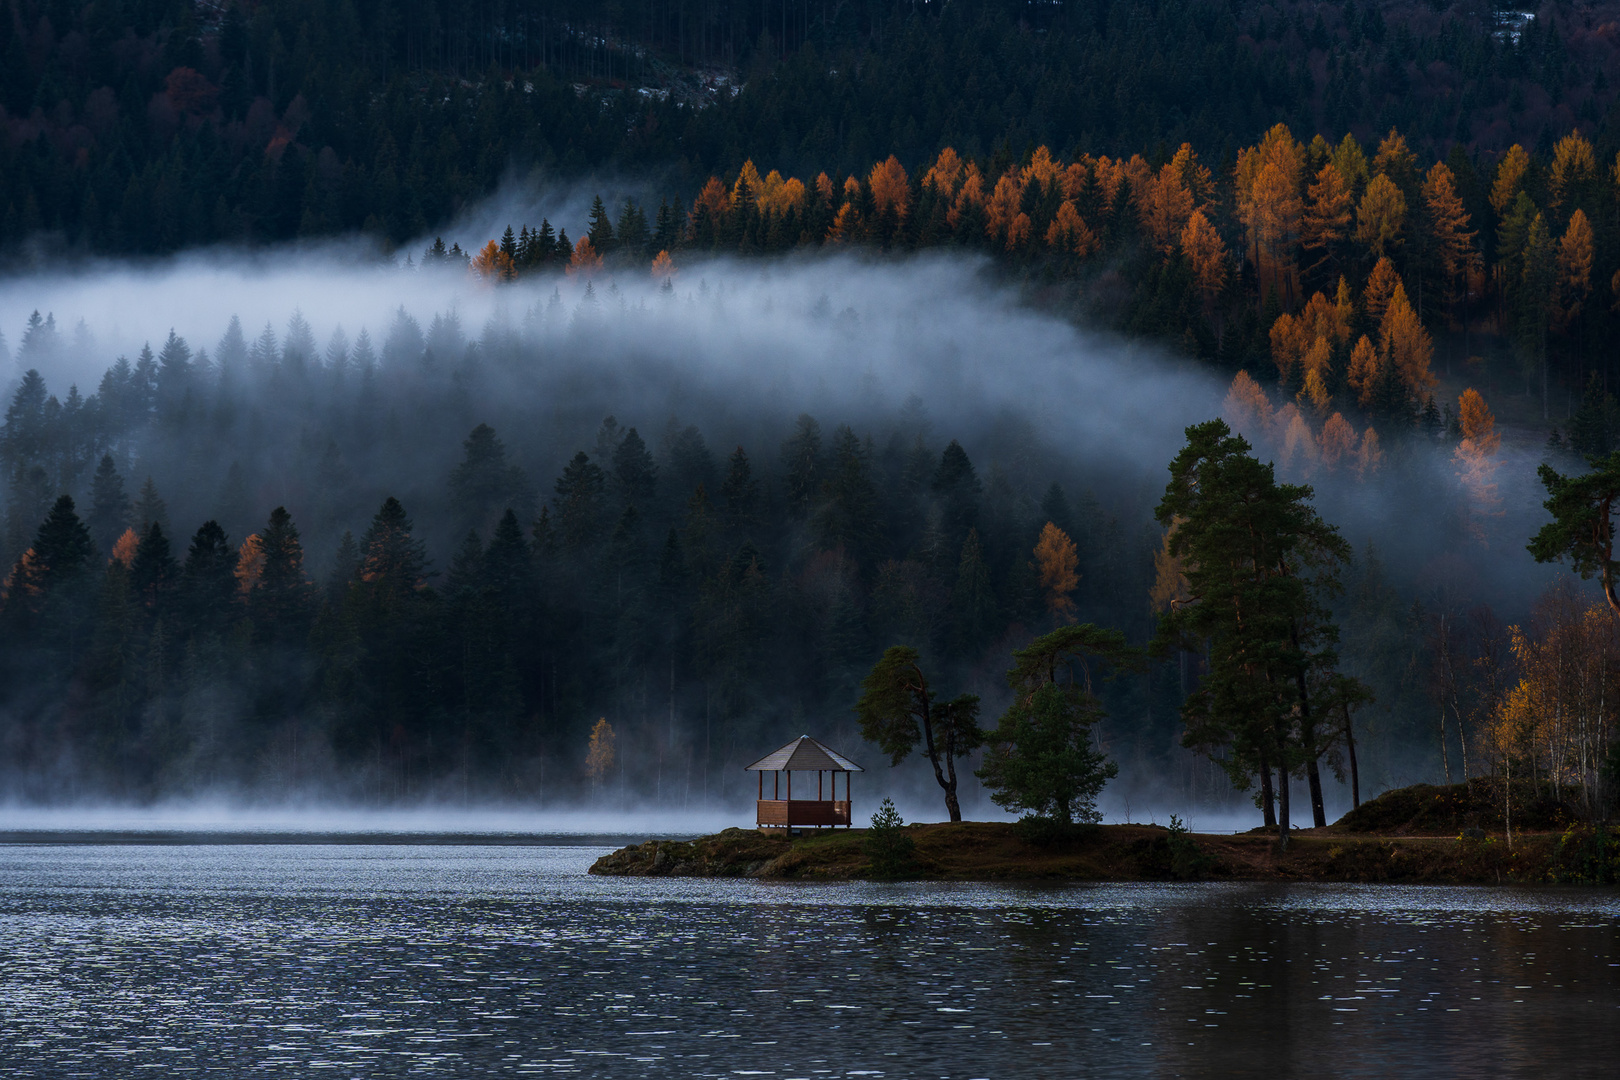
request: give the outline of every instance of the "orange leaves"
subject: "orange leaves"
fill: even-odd
[[[565,272],[570,276],[582,276],[588,279],[600,272],[603,266],[603,258],[595,249],[588,236],[583,236],[576,244]]]
[[[740,205],[745,181],[750,195],[756,203],[763,185],[763,181],[751,159],[745,161],[733,186],[729,198],[729,207],[734,208]]]
[[[1010,171],[999,179],[986,205],[986,234],[994,240],[1005,240],[1010,251],[1013,247],[1009,231],[1015,219],[1020,213],[1024,190],[1024,186],[1019,177]]]
[[[250,534],[240,547],[234,574],[240,591],[244,595],[250,592],[259,584],[265,565],[265,555],[262,538],[259,534]]]
[[[1236,432],[1247,435],[1252,441],[1260,438],[1271,425],[1273,414],[1271,403],[1265,392],[1247,372],[1239,371],[1235,377],[1223,404],[1222,415]]]
[[[1319,441],[1320,452],[1322,463],[1330,469],[1336,468],[1342,463],[1353,462],[1359,450],[1359,440],[1353,428],[1340,413],[1335,412],[1324,424]]]
[[[1279,370],[1280,382],[1291,383],[1294,368],[1311,357],[1305,371],[1316,370],[1319,378],[1326,379],[1333,347],[1346,342],[1350,334],[1349,311],[1328,300],[1323,293],[1317,291],[1297,318],[1284,312],[1271,327],[1270,336],[1273,359]]]
[[[473,275],[489,283],[514,280],[516,276],[516,271],[511,258],[507,253],[501,250],[497,241],[491,239],[470,262],[469,269]],[[582,240],[583,244],[589,240]]]
[[[1591,289],[1591,275],[1593,259],[1593,230],[1584,212],[1578,208],[1572,214],[1564,236],[1560,239],[1556,258],[1559,296],[1559,308],[1560,322],[1567,326],[1577,318]]]
[[[1347,372],[1347,382],[1357,394],[1358,403],[1364,408],[1370,407],[1376,395],[1382,372],[1382,360],[1369,338],[1364,334],[1357,342],[1352,352]]]
[[[111,557],[112,561],[120,562],[127,570],[132,566],[140,538],[133,528],[127,528],[115,543]]]
[[[1053,159],[1048,148],[1044,145],[1037,148],[1033,155],[1030,164],[1023,169],[1020,176],[1021,183],[1026,186],[1034,182],[1044,196],[1061,183],[1063,170],[1061,165]]]
[[[1181,232],[1180,241],[1182,250],[1191,265],[1196,285],[1206,302],[1210,304],[1226,283],[1226,250],[1219,235],[1201,210],[1193,210]]]
[[[985,202],[982,176],[976,163],[970,162],[964,171],[962,182],[951,208],[947,213],[947,222],[953,230],[959,229],[964,216],[974,209],[983,207]]]
[[[1045,243],[1050,248],[1084,257],[1098,248],[1100,242],[1081,217],[1073,202],[1066,199],[1060,206],[1045,236]]]
[[[599,719],[593,727],[589,741],[586,759],[586,773],[594,783],[599,783],[610,770],[616,759],[616,734],[611,724],[604,717]]]
[[[1479,391],[1468,387],[1458,400],[1459,411],[1458,416],[1464,443],[1470,444],[1477,453],[1492,454],[1500,447],[1500,435],[1494,430],[1494,416]]]
[[[654,259],[651,265],[651,276],[661,283],[667,283],[672,279],[676,271],[673,261],[668,252],[661,250]]]
[[[1307,191],[1307,203],[1301,226],[1301,239],[1303,248],[1316,254],[1315,266],[1329,258],[1333,248],[1346,238],[1352,217],[1352,200],[1349,188],[1338,170],[1330,163],[1322,167]]]
[[[964,171],[964,164],[952,147],[946,147],[939,154],[934,164],[922,177],[921,185],[926,188],[932,187],[940,198],[949,199],[955,195],[958,181],[962,178]]]
[[[1494,477],[1498,464],[1494,456],[1500,445],[1500,437],[1494,427],[1494,417],[1481,395],[1472,388],[1467,388],[1458,399],[1458,416],[1463,436],[1453,454],[1457,475],[1468,498],[1467,528],[1471,535],[1482,544],[1485,540],[1484,519],[1502,516],[1501,501]]]
[[[1490,195],[1490,203],[1499,217],[1504,217],[1522,189],[1530,164],[1530,157],[1521,145],[1513,144],[1498,164]]]
[[[1582,186],[1590,183],[1596,177],[1596,165],[1592,145],[1577,131],[1573,131],[1555,144],[1553,160],[1549,169],[1547,181],[1549,209],[1557,209]]]
[[[1402,284],[1392,261],[1386,257],[1379,260],[1375,265],[1369,277],[1363,296],[1364,305],[1369,319],[1376,321],[1381,320],[1396,289]]]
[[[1034,550],[1037,562],[1040,584],[1046,595],[1046,606],[1059,623],[1072,618],[1075,608],[1071,595],[1079,582],[1077,549],[1069,535],[1049,521],[1043,528]]]
[[[874,166],[868,177],[874,211],[881,218],[892,211],[897,221],[904,222],[910,210],[911,193],[908,176],[896,157],[891,154],[886,161]]]
[[[690,218],[694,227],[702,216],[712,224],[722,221],[730,206],[730,198],[725,185],[716,177],[711,176],[695,200]]]
[[[1440,255],[1443,271],[1448,278],[1454,278],[1465,268],[1472,253],[1472,242],[1475,234],[1468,230],[1469,218],[1456,191],[1452,173],[1444,163],[1436,163],[1426,175],[1422,191],[1428,214],[1430,230]]]
[[[1167,257],[1172,254],[1194,209],[1194,196],[1173,164],[1166,164],[1157,177],[1147,181],[1138,201],[1139,215],[1145,232],[1160,254]]]
[[[1438,381],[1429,369],[1433,351],[1432,341],[1408,301],[1403,287],[1398,284],[1380,326],[1380,347],[1386,361],[1393,366],[1408,394],[1421,400],[1422,395],[1435,386]]]
[[[1395,250],[1401,242],[1407,211],[1405,196],[1387,174],[1379,173],[1369,184],[1357,211],[1356,239],[1367,247],[1372,253],[1381,258]]]

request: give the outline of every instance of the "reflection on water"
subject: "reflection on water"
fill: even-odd
[[[920,884],[811,886],[689,880],[592,879],[582,873],[601,848],[452,846],[0,846],[0,1076],[123,1076],[144,1068],[241,1076],[579,1074],[595,1076],[990,1077],[1121,1075],[1388,1076],[1401,1074],[1612,1076],[1620,1019],[1620,897],[1603,891],[1244,885],[1009,886]]]

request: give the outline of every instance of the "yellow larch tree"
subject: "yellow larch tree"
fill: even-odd
[[[868,178],[874,212],[880,219],[892,212],[897,223],[903,223],[910,212],[911,189],[906,171],[894,155],[890,155],[885,161],[874,166]]]
[[[1591,277],[1593,260],[1593,230],[1584,212],[1578,208],[1572,214],[1567,228],[1559,243],[1557,254],[1558,302],[1557,311],[1560,325],[1566,329],[1577,321],[1592,287]]]
[[[1402,283],[1392,260],[1386,257],[1378,260],[1370,274],[1363,295],[1363,302],[1368,318],[1375,323],[1381,321],[1395,291]]]
[[[924,175],[920,183],[922,187],[932,188],[938,198],[948,200],[954,197],[958,182],[963,177],[964,167],[963,162],[953,148],[945,147],[939,154],[934,163]]]
[[[1149,239],[1162,256],[1167,258],[1172,255],[1194,208],[1194,196],[1184,182],[1181,173],[1171,164],[1166,164],[1157,176],[1147,183],[1143,198],[1139,200],[1139,212],[1142,225]]]
[[[1059,207],[1045,237],[1046,244],[1050,249],[1084,257],[1099,247],[1098,239],[1082,218],[1072,200],[1065,200]]]
[[[1181,248],[1191,267],[1195,283],[1208,311],[1225,285],[1227,272],[1225,247],[1218,233],[1201,210],[1194,210],[1187,220],[1180,237]]]
[[[1418,179],[1418,169],[1416,156],[1411,150],[1402,135],[1396,129],[1392,128],[1380,143],[1372,162],[1372,174],[1387,176],[1402,192],[1415,191]]]
[[[1492,183],[1489,199],[1491,206],[1499,218],[1505,217],[1522,188],[1531,163],[1529,155],[1519,144],[1513,144],[1498,163]]]
[[[1342,464],[1354,463],[1359,441],[1354,429],[1340,412],[1335,412],[1324,424],[1319,440],[1321,462],[1330,469],[1336,469]]]
[[[594,724],[588,743],[586,759],[586,772],[594,786],[598,786],[610,770],[616,759],[616,734],[611,724],[603,716]]]
[[[1474,232],[1469,230],[1470,219],[1455,186],[1454,176],[1444,163],[1436,163],[1425,176],[1423,194],[1428,214],[1428,224],[1443,271],[1450,282],[1465,270],[1473,250]]]
[[[1248,436],[1252,441],[1267,432],[1272,425],[1273,411],[1271,403],[1264,390],[1247,372],[1239,371],[1234,378],[1221,410],[1221,415],[1235,431]]]
[[[600,272],[603,266],[603,257],[597,253],[588,236],[582,236],[576,243],[565,272],[570,276],[581,276],[589,280]]]
[[[973,210],[984,206],[985,198],[982,175],[976,163],[970,161],[964,170],[962,182],[950,209],[947,213],[947,222],[953,231],[961,228],[963,218]]]
[[[1308,275],[1335,259],[1335,253],[1348,235],[1353,209],[1350,190],[1339,171],[1330,163],[1322,167],[1309,187],[1301,227],[1301,245],[1310,260],[1305,270]]]
[[[1595,179],[1597,172],[1593,146],[1576,129],[1558,141],[1547,173],[1548,210],[1558,210]]]
[[[1432,340],[1407,299],[1404,287],[1398,285],[1380,324],[1380,346],[1385,362],[1392,365],[1408,395],[1419,401],[1436,385],[1437,380],[1430,370],[1433,350]]]
[[[136,551],[139,545],[140,539],[134,528],[127,528],[115,543],[111,555],[112,560],[120,563],[127,569],[132,566]]]
[[[262,538],[256,533],[248,536],[240,546],[234,575],[238,583],[239,591],[245,595],[257,587],[263,572],[265,561]]]
[[[1379,173],[1369,183],[1358,208],[1355,238],[1377,257],[1385,257],[1399,247],[1404,229],[1407,208],[1405,196],[1387,174]]]
[[[1362,335],[1353,348],[1347,371],[1347,382],[1356,393],[1358,404],[1365,408],[1370,406],[1376,394],[1382,371],[1382,360],[1368,336]]]
[[[1034,550],[1040,585],[1044,591],[1047,609],[1053,615],[1054,625],[1061,625],[1072,619],[1075,609],[1072,594],[1079,582],[1077,548],[1071,538],[1051,521],[1043,527]]]
[[[998,180],[986,205],[986,233],[993,240],[1007,245],[1010,249],[1013,245],[1009,234],[1015,219],[1019,216],[1025,187],[1016,173],[1009,171]]]

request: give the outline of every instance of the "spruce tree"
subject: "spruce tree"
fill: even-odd
[[[110,454],[103,454],[91,482],[91,506],[86,523],[99,552],[110,553],[119,536],[129,527],[132,506],[125,492],[123,481]]]

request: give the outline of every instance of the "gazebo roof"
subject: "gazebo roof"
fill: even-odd
[[[747,767],[745,771],[844,771],[849,772],[864,771],[859,765],[809,736],[802,736]]]

